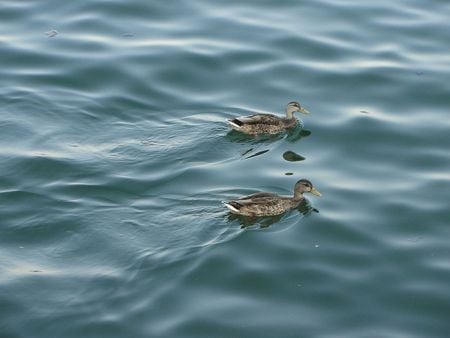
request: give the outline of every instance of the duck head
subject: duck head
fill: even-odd
[[[317,190],[309,180],[305,179],[301,179],[295,184],[294,191],[294,198],[299,199],[303,198],[303,193],[311,193],[315,195],[320,197],[321,193]]]
[[[298,112],[305,114],[309,114],[309,111],[307,110],[303,107],[297,102],[295,101],[289,102],[286,108],[286,114],[288,118],[292,118],[293,117],[293,113]]]

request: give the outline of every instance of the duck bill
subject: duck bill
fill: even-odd
[[[300,110],[301,113],[306,114],[310,114],[310,112],[306,109],[302,107]]]
[[[323,195],[317,190],[318,189],[312,188],[313,189],[309,192],[312,193],[314,195],[319,196],[319,197]]]

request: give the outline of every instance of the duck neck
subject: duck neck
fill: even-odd
[[[286,117],[289,121],[290,120],[294,118],[294,111],[292,111],[289,109],[287,109],[286,112]]]
[[[293,199],[297,201],[299,201],[303,199],[304,199],[303,193],[301,192],[296,192],[294,193],[294,197]]]

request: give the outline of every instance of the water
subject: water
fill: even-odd
[[[0,16],[0,277],[0,337],[448,337],[450,331],[449,196],[449,151],[450,5],[444,1],[378,1],[372,4],[349,0],[287,1],[93,1],[19,1],[2,1]],[[322,198],[311,196],[306,209],[260,223],[229,216],[220,201],[260,190],[289,195],[296,180],[308,177],[323,194]],[[253,112],[281,112],[290,100],[299,100],[312,114],[303,118],[304,130],[258,141],[228,131],[225,119]]]

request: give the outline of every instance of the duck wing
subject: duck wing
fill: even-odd
[[[252,203],[263,202],[269,199],[275,198],[279,198],[279,196],[273,193],[261,192],[257,193],[255,193],[250,195],[244,196],[236,200],[239,203],[243,202],[244,203]]]
[[[248,125],[261,124],[270,125],[275,124],[273,125],[278,125],[280,122],[280,117],[277,116],[272,114],[253,114],[255,115],[245,116],[241,116],[230,120],[228,121],[238,126],[241,126],[245,124]]]
[[[262,207],[266,208],[272,205],[278,204],[284,198],[276,194],[270,193],[266,193],[256,193],[251,195],[245,196],[233,201],[236,206],[243,207],[257,208]]]
[[[232,213],[248,216],[271,216],[283,213],[291,208],[289,198],[271,193],[258,193],[246,196],[245,196],[238,199],[226,202],[225,205]]]

